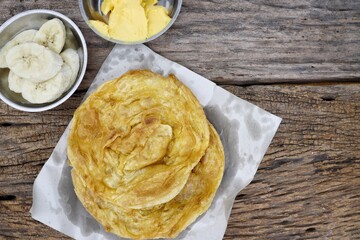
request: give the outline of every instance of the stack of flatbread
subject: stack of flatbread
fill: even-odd
[[[157,238],[174,238],[198,217],[209,208],[223,176],[224,164],[224,153],[220,139],[215,129],[208,121],[200,104],[192,92],[173,75],[165,77],[147,70],[135,70],[127,73],[119,78],[107,82],[93,92],[75,112],[68,141],[68,153],[69,163],[72,167],[72,177],[76,194],[89,213],[103,225],[106,230],[122,237],[138,239]]]

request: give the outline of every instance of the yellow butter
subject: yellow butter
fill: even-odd
[[[145,8],[148,6],[152,6],[157,4],[158,1],[156,0],[142,0],[142,1],[141,5]]]
[[[140,4],[128,3],[127,2],[132,0],[128,0],[123,3],[125,5],[117,5],[110,14],[109,21],[109,34],[111,38],[118,39],[127,42],[133,42],[142,40],[147,38],[147,20],[144,8]]]
[[[158,0],[106,0],[102,2],[101,10],[105,15],[109,14],[109,21],[108,25],[100,21],[94,20],[90,20],[89,23],[102,34],[110,38],[126,42],[135,42],[144,40],[151,37],[164,29],[171,20],[166,9],[162,6],[156,6]]]
[[[107,0],[103,1],[103,2],[101,6],[101,11],[106,15],[113,10],[115,5],[118,4],[119,0]]]
[[[95,20],[91,20],[90,19],[89,24],[96,29],[102,34],[108,37],[109,37],[108,26],[108,25],[103,22]]]
[[[146,14],[148,21],[148,37],[155,35],[164,29],[168,24],[171,20],[171,19],[168,15],[167,11],[164,7],[160,6],[151,6],[146,9]]]

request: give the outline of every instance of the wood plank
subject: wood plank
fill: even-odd
[[[360,119],[359,85],[338,84],[331,85],[287,85],[236,87],[227,86],[227,89],[256,104],[281,116],[284,120],[253,182],[237,198],[230,219],[225,239],[247,239],[270,238],[280,239],[299,238],[338,238],[355,239],[360,238],[360,225],[358,216],[360,212],[359,196],[360,176],[359,172],[360,140],[358,123]],[[318,1],[314,0],[250,1],[195,1],[185,0],[182,11],[175,25],[163,36],[149,45],[157,52],[219,83],[245,85],[256,83],[347,81],[359,81],[360,2],[356,1]],[[0,23],[23,10],[42,8],[52,9],[64,13],[75,21],[83,31],[89,47],[89,61],[87,74],[79,89],[72,98],[54,110],[39,114],[21,113],[0,102],[0,234],[0,238],[11,239],[15,237],[24,239],[59,239],[65,236],[31,219],[29,211],[31,204],[33,182],[71,118],[72,114],[113,45],[101,39],[89,30],[79,14],[77,1],[47,1],[43,0],[25,1],[2,0],[0,4]]]
[[[231,86],[226,89],[282,117],[283,121],[276,136],[253,181],[236,199],[225,239],[270,239],[303,239],[314,238],[337,239],[356,239],[360,237],[360,172],[360,127],[358,123],[360,119],[360,85],[349,84],[345,85],[286,85],[240,88]]]
[[[346,79],[358,81],[360,68],[358,50],[355,46],[360,36],[360,2],[354,1],[281,0],[258,0],[254,1],[185,1],[183,12],[174,28],[180,33],[174,36],[165,35],[170,43],[169,47],[173,52],[165,55],[187,66],[211,79],[221,83],[248,84],[270,82],[302,82]],[[151,45],[156,50],[163,49],[163,43],[159,41]],[[188,29],[184,34],[183,29]]]
[[[360,75],[360,1],[347,1],[289,0],[221,1],[217,0],[199,1],[184,0],[180,16],[172,28],[164,35],[148,45],[158,53],[191,69],[218,83],[225,84],[249,85],[255,83],[346,81],[360,81]],[[55,10],[65,14],[74,20],[83,31],[90,48],[89,70],[86,79],[86,87],[97,72],[98,68],[113,45],[98,37],[88,28],[80,15],[76,1],[48,1],[44,0],[28,1],[3,0],[0,4],[0,24],[12,16],[24,10],[43,8]]]
[[[282,117],[283,121],[252,183],[239,194],[234,205],[226,233],[225,239],[277,239],[302,238],[356,239],[360,237],[360,155],[360,84],[298,85],[272,85],[243,87],[235,86],[224,87],[238,96]],[[0,238],[52,239],[65,238],[65,236],[46,226],[31,219],[29,212],[32,200],[32,184],[43,164],[49,156],[70,119],[73,112],[83,96],[84,92],[77,92],[68,102],[53,110],[40,114],[27,114],[8,108],[4,103],[0,104],[0,178]]]

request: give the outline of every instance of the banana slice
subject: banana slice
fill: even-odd
[[[63,61],[60,55],[38,44],[34,43],[24,43],[11,48],[8,52],[6,57],[6,61],[10,69],[17,75],[23,78],[28,79],[32,81],[39,82],[45,81],[53,77],[60,71]]]
[[[72,86],[75,81],[77,77],[80,66],[80,61],[78,53],[74,50],[70,48],[65,50],[60,54],[60,55],[65,63],[69,65],[72,71],[71,77],[68,85],[65,91],[66,91]]]
[[[79,48],[78,47],[77,41],[74,35],[70,29],[66,29],[66,37],[65,44],[63,48],[64,49],[66,49],[71,48],[75,50]]]
[[[9,89],[17,93],[22,93],[23,89],[24,83],[26,80],[18,76],[12,71],[10,71],[8,77],[8,79]]]
[[[24,84],[22,94],[23,98],[32,103],[36,103],[38,104],[42,103],[51,102],[55,100],[60,97],[65,90],[69,83],[71,77],[72,71],[68,64],[64,63],[62,67],[60,72],[54,77],[44,82],[38,83],[34,83],[30,81],[25,81]]]
[[[33,41],[34,38],[36,33],[37,33],[37,30],[36,30],[30,29],[32,30],[27,30],[22,32],[17,35],[10,41],[5,44],[4,47],[1,48],[0,53],[0,68],[7,68],[8,66],[6,62],[6,56],[9,50],[13,47],[22,43],[29,42]]]
[[[53,19],[48,21],[41,26],[39,30],[36,34],[34,40],[37,43],[44,46],[49,48],[57,53],[60,53],[64,46],[66,38],[66,30],[64,25],[62,21],[56,18]]]

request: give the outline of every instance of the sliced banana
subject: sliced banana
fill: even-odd
[[[8,66],[6,62],[6,56],[9,50],[13,47],[22,43],[29,42],[33,41],[34,38],[36,33],[37,33],[37,30],[36,30],[30,29],[32,30],[26,30],[22,32],[17,35],[10,41],[5,44],[4,47],[1,48],[0,53],[0,68],[7,68]]]
[[[34,83],[30,81],[25,81],[23,87],[24,91],[22,93],[23,98],[32,103],[36,103],[38,104],[42,103],[51,102],[55,100],[60,97],[65,90],[68,85],[71,77],[72,71],[68,64],[64,63],[59,73],[54,77],[44,82],[38,83]]]
[[[78,46],[77,41],[74,35],[70,29],[66,29],[66,37],[65,44],[63,48],[64,49],[66,49],[71,48],[75,50],[76,49],[78,49]]]
[[[11,71],[12,71],[17,75],[23,78],[28,79],[32,81],[39,82],[45,81],[53,77],[60,71],[63,61],[60,55],[52,51],[45,47],[35,43],[24,43],[11,48],[8,52],[6,57],[6,61]]]
[[[24,83],[26,80],[18,76],[12,71],[10,71],[8,77],[8,79],[9,89],[17,93],[22,93],[23,89]]]
[[[64,89],[62,91],[63,93],[67,91],[69,87],[70,86],[72,85],[71,81],[71,77],[73,73],[71,67],[68,65],[70,64],[64,63],[62,69],[63,78],[64,82]]]
[[[63,58],[63,60],[64,62],[69,65],[72,71],[72,72],[69,84],[66,89],[65,91],[66,91],[72,86],[75,81],[77,77],[80,66],[80,59],[78,53],[74,50],[70,48],[65,50],[59,55]]]
[[[62,21],[56,18],[53,19],[48,21],[41,26],[39,30],[36,34],[34,40],[37,43],[44,46],[49,48],[57,53],[60,53],[64,46],[66,38],[66,30],[64,25]]]

